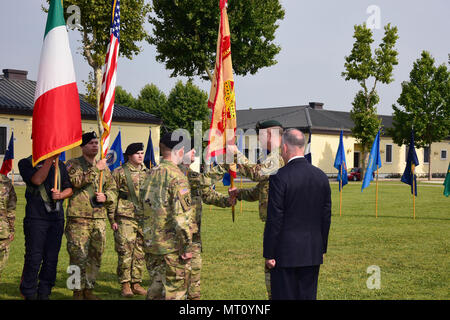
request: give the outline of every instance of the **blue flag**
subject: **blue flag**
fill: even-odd
[[[64,150],[60,155],[59,158],[59,160],[65,162],[66,160],[66,154]]]
[[[14,156],[14,135],[12,131],[8,147],[5,153],[2,165],[0,171],[0,173],[6,176],[12,169]]]
[[[312,164],[311,149],[310,151],[311,147],[311,132],[309,132],[309,136],[307,145],[305,149],[305,157],[307,161],[311,164]]]
[[[419,163],[416,153],[414,145],[414,132],[412,129],[411,134],[411,138],[408,153],[406,164],[406,167],[402,176],[401,179],[402,182],[410,185],[411,187],[411,193],[413,194],[414,191],[415,196],[417,196],[417,182],[415,172],[415,167],[420,164]],[[413,180],[414,182],[414,188],[416,190],[413,191]]]
[[[150,163],[152,167],[156,166],[156,164],[154,154],[153,145],[151,135],[151,129],[149,132],[149,136],[148,140],[147,147],[144,158],[144,163],[147,168],[150,168]]]
[[[121,132],[119,131],[118,135],[109,149],[106,156],[107,162],[107,164],[110,170],[111,171],[120,166],[124,163],[124,158],[121,145]]]
[[[342,178],[342,180],[342,187],[346,185],[348,183],[347,166],[346,167],[345,151],[343,143],[343,131],[341,130],[340,136],[340,140],[339,145],[334,164],[334,167],[338,170],[338,174],[337,181],[341,181]],[[341,190],[341,182],[339,185],[339,190]],[[341,166],[342,168],[342,177],[341,176]]]
[[[373,180],[373,172],[377,171],[377,168],[381,168],[382,164],[381,162],[380,149],[380,131],[378,131],[377,136],[376,136],[372,146],[370,154],[368,163],[364,177],[364,179],[362,185],[361,192],[365,188],[369,186],[371,181]]]

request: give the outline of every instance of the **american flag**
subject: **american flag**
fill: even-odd
[[[115,89],[117,70],[117,63],[119,50],[120,32],[120,0],[112,0],[112,13],[110,33],[110,40],[107,51],[103,73],[102,88],[100,99],[99,112],[102,118],[102,128],[101,143],[102,159],[106,156],[108,149],[110,137],[111,122],[113,113],[115,96]]]

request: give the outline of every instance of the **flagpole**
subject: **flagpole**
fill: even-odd
[[[341,163],[340,170],[340,183],[339,181],[340,185],[340,215],[341,217],[342,207],[342,178],[343,180],[342,173],[342,165]]]
[[[55,160],[54,165],[54,190],[59,191],[58,188],[57,182],[58,180],[58,172],[57,168],[59,159],[59,155]]]
[[[12,185],[14,185],[14,159],[12,159],[12,166],[11,177]]]
[[[379,168],[377,163],[376,179],[376,217],[377,219],[378,205],[378,172]]]
[[[415,181],[415,165],[413,164],[411,165],[412,173],[412,177],[413,197],[413,218],[415,221],[415,188],[416,190]]]

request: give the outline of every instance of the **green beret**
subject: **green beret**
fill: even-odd
[[[257,122],[256,125],[256,130],[264,129],[272,127],[279,127],[283,128],[283,127],[280,122],[279,122],[275,120],[266,120],[268,121]]]

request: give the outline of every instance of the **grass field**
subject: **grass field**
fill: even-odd
[[[339,216],[339,199],[338,184],[332,183],[333,210],[328,250],[319,278],[318,299],[450,299],[449,273],[450,269],[450,199],[443,196],[443,186],[419,183],[416,204],[416,219],[413,221],[412,200],[409,187],[398,182],[381,182],[379,186],[379,203],[378,218],[375,218],[375,188],[374,183],[361,194],[361,183],[351,182],[343,189],[343,199],[342,216]],[[264,224],[258,218],[257,203],[244,202],[242,213],[238,202],[235,222],[231,222],[231,210],[205,206],[202,225],[203,249],[202,299],[266,299],[263,271],[262,244]],[[18,288],[23,265],[24,241],[22,224],[24,215],[24,187],[16,187],[18,198],[16,229],[16,238],[11,247],[10,258],[0,281],[0,299],[21,299]],[[117,256],[114,250],[113,236],[110,229],[107,235],[107,244],[95,292],[103,299],[121,299],[116,274]],[[66,288],[68,257],[65,236],[59,257],[57,282],[51,299],[71,299],[72,292]],[[381,288],[369,290],[366,285],[368,277],[367,268],[372,265],[380,266],[381,273]],[[225,187],[218,187],[218,191],[225,192]],[[147,274],[143,285],[148,286]],[[243,185],[250,188],[252,183]]]

